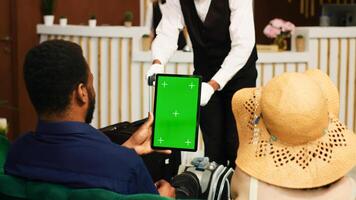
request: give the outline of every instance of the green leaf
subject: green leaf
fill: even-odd
[[[130,11],[126,11],[124,14],[124,21],[132,21],[133,19],[133,13]]]
[[[42,0],[42,14],[45,15],[53,15],[53,12],[54,8],[55,0]]]

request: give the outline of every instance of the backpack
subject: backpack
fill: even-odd
[[[231,191],[230,188],[230,183],[233,173],[233,169],[222,165],[218,165],[217,163],[208,161],[208,158],[195,158],[192,162],[193,166],[181,166],[181,171],[184,171],[173,178],[171,182],[176,189],[176,193],[179,193],[180,199],[181,196],[192,199],[224,200],[229,200]]]

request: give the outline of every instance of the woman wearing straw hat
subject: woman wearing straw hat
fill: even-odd
[[[238,130],[240,144],[236,163],[237,167],[232,179],[232,198],[237,199],[275,199],[295,200],[300,199],[326,199],[339,200],[356,199],[356,184],[352,178],[345,176],[356,164],[356,134],[349,130],[337,119],[339,108],[339,98],[337,90],[328,76],[317,70],[311,70],[304,73],[286,73],[274,78],[264,87],[260,89],[256,88],[243,89],[235,93],[232,101],[234,113]]]

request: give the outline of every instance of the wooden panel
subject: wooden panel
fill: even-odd
[[[18,114],[16,110],[9,108],[17,106],[16,95],[16,91],[15,76],[16,70],[13,66],[12,59],[12,52],[16,50],[13,47],[13,42],[14,40],[10,25],[11,21],[10,12],[10,0],[0,1],[0,64],[0,100],[9,102],[4,106],[0,107],[0,118],[6,118],[8,122],[9,127],[8,132],[9,137],[13,138],[14,133],[18,132],[17,114]]]
[[[131,106],[129,94],[129,79],[130,81],[129,74],[129,62],[127,58],[129,57],[129,53],[127,50],[129,47],[129,39],[123,39],[122,42],[122,52],[121,50],[122,58],[122,71],[121,82],[122,88],[121,86],[122,91],[121,96],[121,116],[122,116],[121,120],[123,121],[127,121],[129,120],[131,115],[129,106],[130,107]]]
[[[274,42],[263,34],[263,30],[265,26],[269,23],[269,21],[276,17],[291,21],[293,23],[299,26],[315,26],[319,24],[319,17],[321,13],[321,8],[319,2],[309,1],[313,4],[308,4],[311,8],[315,8],[315,12],[310,12],[310,16],[307,17],[305,14],[300,12],[300,1],[274,0],[267,1],[254,1],[254,12],[256,39],[257,43],[268,44]],[[144,22],[146,15],[148,7],[147,4],[148,0],[141,0],[141,8],[143,17],[141,17]],[[303,10],[307,4],[304,4]]]
[[[118,115],[118,120],[119,122],[122,121],[122,91],[123,86],[122,76],[123,78],[122,72],[123,70],[122,52],[123,51],[122,44],[123,43],[121,37],[118,41],[118,61],[118,89],[117,87],[118,95]]]
[[[119,79],[118,75],[119,73],[119,69],[118,65],[119,65],[118,55],[119,43],[119,39],[113,39],[110,41],[111,57],[110,55],[111,62],[110,60],[111,66],[111,73],[107,73],[110,78],[110,84],[111,86],[109,91],[111,94],[111,99],[109,111],[111,122],[110,124],[120,122],[118,118],[119,103],[119,89],[118,91],[119,83]]]
[[[354,131],[356,131],[356,84],[355,86],[356,78],[356,39],[354,38],[350,44],[351,49],[350,50],[350,67],[350,77],[349,81],[350,89],[350,99],[349,101],[351,106],[350,107],[350,115],[349,113],[351,123]]]
[[[69,24],[87,24],[89,18],[92,14],[96,14],[98,25],[102,24],[119,25],[123,25],[123,13],[128,10],[132,11],[134,15],[133,24],[135,25],[139,25],[139,0],[107,0],[103,1],[97,0],[74,0],[61,0],[56,3],[55,15],[56,17],[55,22],[58,23],[59,16],[67,16]]]
[[[40,5],[40,0],[35,0],[31,1],[31,6],[29,6],[28,2],[24,0],[14,0],[14,10],[15,20],[14,24],[16,30],[15,35],[16,33],[16,51],[14,52],[15,56],[16,63],[14,67],[17,69],[16,77],[18,97],[17,102],[18,102],[19,116],[19,131],[16,135],[30,130],[34,130],[37,122],[37,117],[33,107],[29,99],[23,78],[23,62],[26,54],[29,49],[38,44],[39,38],[36,33],[36,27],[35,25],[41,22]]]
[[[98,71],[98,67],[99,59],[97,55],[98,53],[99,46],[98,42],[98,38],[88,38],[87,40],[88,50],[87,55],[88,53],[88,63],[92,73],[95,75],[99,73]],[[96,99],[97,103],[96,104],[96,108],[94,112],[93,118],[92,125],[96,127],[99,125],[99,113],[98,109],[99,105],[98,101],[99,91],[98,92],[99,86],[99,80],[97,76],[94,76],[93,85],[96,92]]]
[[[16,91],[15,98],[17,99],[11,100],[11,104],[17,106],[19,110],[17,120],[10,124],[15,124],[18,129],[15,134],[14,137],[25,131],[34,130],[37,120],[35,112],[29,100],[23,79],[22,68],[24,58],[28,50],[39,42],[39,38],[36,33],[36,24],[42,23],[42,18],[40,10],[40,0],[35,0],[31,1],[31,7],[26,0],[15,0],[11,1],[5,0],[0,3],[11,2],[11,15],[13,16],[13,20],[11,29],[15,30],[14,33],[14,42],[13,55],[14,59],[13,66],[14,72],[12,72],[14,78],[14,82],[13,86],[19,88],[16,90],[7,90],[10,91]],[[87,24],[88,16],[95,12],[98,19],[98,24],[108,24],[117,25],[122,24],[124,11],[128,10],[132,10],[134,15],[133,25],[139,25],[139,0],[108,0],[103,3],[103,1],[95,0],[88,1],[86,0],[78,0],[74,1],[68,0],[62,0],[56,2],[55,15],[56,19],[54,23],[58,23],[59,16],[64,15],[68,17],[69,24]],[[89,51],[84,51],[86,52],[85,56],[88,58],[89,53],[94,55],[95,47]],[[94,124],[98,123],[97,108],[94,117]],[[60,35],[56,38],[63,39],[70,39]],[[0,13],[5,15],[10,9],[8,7],[6,11]],[[98,58],[92,58],[92,60],[96,62]],[[96,67],[97,63],[90,63]],[[2,22],[0,23],[4,25],[8,23]],[[42,36],[42,40],[46,39]],[[78,42],[77,38],[73,38]],[[83,43],[90,44],[85,41]],[[94,44],[91,46],[98,46]]]

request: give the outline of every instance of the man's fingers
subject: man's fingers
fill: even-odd
[[[170,154],[173,152],[170,150],[156,150],[156,152],[164,154]]]
[[[160,181],[159,179],[156,183],[155,181],[155,184],[157,188],[161,186],[163,182],[162,178]]]
[[[146,145],[146,149],[145,153],[150,153],[154,151],[159,153],[166,154],[170,154],[173,152],[170,150],[155,150],[151,148],[152,132],[151,128],[150,130],[149,128],[149,135],[147,139],[145,141]],[[150,111],[148,114],[148,120],[144,123],[145,127],[151,127],[153,123],[154,119],[153,115]]]
[[[146,128],[147,127],[151,127],[153,123],[154,118],[152,113],[150,111],[148,114],[148,119],[145,123]]]
[[[158,180],[155,184],[155,185],[159,187],[167,184],[168,182],[163,179]]]

